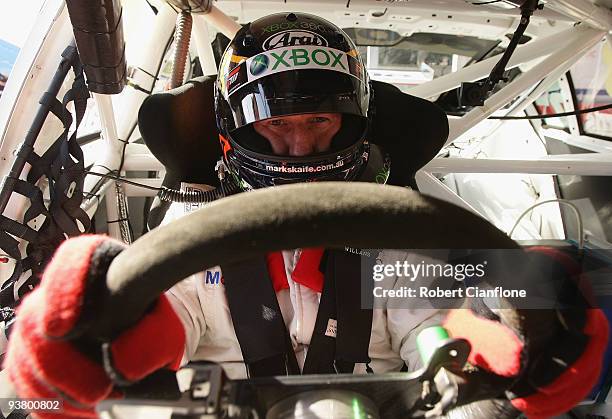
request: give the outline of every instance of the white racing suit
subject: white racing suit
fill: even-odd
[[[189,277],[177,284],[166,293],[184,326],[186,333],[186,346],[183,362],[205,360],[220,364],[231,379],[247,378],[247,373],[238,340],[235,333],[222,281],[222,274],[219,267],[213,267]],[[441,323],[443,318],[442,311],[432,309],[387,308],[374,309],[369,347],[370,366],[374,373],[398,371],[406,364],[409,372],[420,368],[421,362],[416,346],[416,336],[423,328]],[[303,367],[316,319],[321,294],[292,280],[292,273],[301,253],[300,249],[282,252],[289,289],[282,289],[275,294],[294,349],[299,366]],[[197,209],[199,205],[173,203],[165,216],[163,224],[180,217],[187,212]],[[412,257],[407,253],[384,252],[379,259],[384,263],[386,258],[390,263]],[[366,373],[366,364],[355,364],[354,373]],[[404,279],[388,278],[393,283],[390,287],[400,287]],[[355,283],[360,284],[360,278],[355,278]]]

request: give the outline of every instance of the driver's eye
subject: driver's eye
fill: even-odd
[[[311,118],[310,122],[317,123],[322,123],[329,122],[329,118],[323,117],[315,117]]]
[[[286,122],[282,119],[276,119],[268,121],[268,125],[275,126],[282,126],[286,125]]]

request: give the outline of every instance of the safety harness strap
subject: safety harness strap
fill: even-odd
[[[331,373],[352,373],[356,363],[369,363],[368,351],[372,324],[372,310],[361,309],[360,278],[360,257],[341,251],[326,251],[321,263],[325,277],[318,313],[303,369],[303,374]],[[301,374],[268,271],[265,258],[257,258],[240,263],[222,266],[224,286],[233,323],[250,378],[251,377]]]
[[[370,359],[368,354],[373,314],[373,309],[362,308],[362,276],[373,271],[372,265],[375,263],[375,259],[343,251],[330,251],[331,265],[334,270],[338,325],[336,344],[336,362],[357,363],[363,363],[369,366]]]
[[[325,281],[315,325],[304,367],[302,374],[340,373],[352,373],[356,363],[369,364],[370,360],[368,353],[372,321],[372,309],[361,309],[361,261],[360,256],[343,251],[333,250],[327,250],[322,263],[325,273]]]
[[[261,257],[222,266],[224,286],[233,323],[249,376],[254,377],[299,374],[299,369],[291,343],[268,271],[265,259]]]

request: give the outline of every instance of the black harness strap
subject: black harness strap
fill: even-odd
[[[8,233],[15,237],[19,237],[29,242],[35,242],[37,237],[37,232],[26,225],[20,223],[4,216],[0,214],[0,230]]]
[[[352,366],[343,364],[339,366],[335,365],[337,336],[337,303],[335,265],[332,257],[326,251],[324,274],[324,283],[316,319],[314,328],[303,369],[303,374],[329,374],[341,372],[352,373]]]
[[[265,258],[260,257],[242,262],[222,266],[224,285],[232,320],[245,362],[250,377],[299,374],[299,369],[293,349],[267,268]]]
[[[80,63],[78,61],[75,65],[75,80],[72,88],[65,95],[61,104],[63,113],[61,120],[65,129],[62,136],[66,141],[60,141],[60,149],[52,165],[53,173],[60,167],[59,175],[56,179],[56,184],[54,189],[57,194],[57,199],[53,200],[51,208],[52,216],[61,229],[70,236],[78,235],[89,229],[90,225],[89,217],[80,207],[83,195],[84,179],[84,158],[83,153],[76,140],[76,128],[68,139],[68,132],[72,122],[72,117],[67,108],[67,104],[72,101],[74,102],[77,129],[80,124],[86,108],[86,102],[89,96],[85,83]],[[83,232],[79,228],[76,219],[83,225]]]
[[[356,363],[369,364],[370,360],[368,353],[371,332],[372,318],[372,309],[361,309],[361,257],[357,255],[337,250],[328,250],[324,259],[325,282],[314,329],[303,370],[303,374],[340,373],[352,373]]]
[[[345,363],[351,364],[350,371],[346,372],[352,372],[354,364],[359,363],[369,364],[370,360],[368,353],[373,315],[372,309],[362,308],[361,297],[362,261],[367,263],[365,272],[373,272],[366,268],[375,262],[362,256],[342,251],[332,251],[330,257],[331,265],[333,265],[336,284],[336,297],[338,326],[336,344],[336,364]]]
[[[303,374],[328,373],[352,373],[355,363],[369,363],[368,352],[372,321],[372,310],[361,310],[360,271],[360,257],[340,251],[327,251],[325,259],[325,281],[314,329],[304,365]],[[283,319],[264,257],[222,267],[225,290],[234,327],[250,377],[258,377],[280,375],[295,375],[300,373],[288,332]]]
[[[0,289],[0,307],[14,307],[15,301],[14,285],[24,270],[22,266],[21,254],[19,248],[18,249],[19,242],[4,231],[0,230],[0,248],[9,256],[17,262],[10,278],[3,283]]]
[[[53,164],[57,157],[62,144],[67,138],[67,131],[66,127],[69,127],[72,122],[72,117],[65,107],[65,105],[61,102],[52,94],[45,92],[42,96],[39,104],[48,107],[50,112],[56,116],[62,123],[64,127],[64,131],[60,135],[48,148],[41,157],[33,151],[28,156],[28,162],[32,166],[26,178],[28,182],[35,184],[43,175],[47,177],[50,183],[54,181],[59,177],[61,166]]]
[[[19,246],[19,242],[4,231],[0,229],[0,246],[5,253],[12,258],[18,261],[22,260],[21,259],[21,255],[18,246]]]
[[[48,217],[49,213],[45,205],[42,191],[37,187],[32,184],[20,179],[15,182],[14,191],[28,198],[30,202],[30,206],[26,211],[24,215],[24,224],[28,223],[35,218],[42,214]]]
[[[43,269],[60,243],[69,236],[81,234],[90,228],[89,216],[80,208],[83,196],[84,176],[84,161],[82,151],[76,140],[77,131],[85,112],[89,93],[86,86],[81,63],[74,47],[68,47],[64,53],[60,69],[70,65],[75,76],[72,86],[64,95],[61,102],[52,93],[46,92],[39,102],[42,108],[52,113],[62,122],[64,130],[40,157],[29,147],[27,161],[31,166],[26,179],[14,179],[12,191],[25,196],[30,202],[30,207],[25,211],[23,223],[0,216],[0,248],[16,262],[12,275],[0,288],[0,306],[5,307],[16,307],[20,298],[36,286]],[[49,202],[45,203],[42,191],[36,184],[44,177],[48,180],[50,193]],[[38,231],[27,226],[27,223],[44,214],[44,220]],[[66,106],[73,101],[76,121],[72,135],[68,136],[74,119]],[[26,257],[22,257],[18,242],[14,237],[22,238],[28,243],[25,250]],[[20,279],[24,272],[32,270],[30,277]]]
[[[38,232],[38,237],[36,243],[28,243],[26,250],[27,257],[23,260],[29,260],[33,273],[37,275],[42,273],[46,264],[50,259],[57,248],[66,238],[65,234],[58,226],[51,217],[48,217],[41,228]]]
[[[35,184],[42,176],[46,176],[50,182],[58,177],[59,173],[52,174],[51,172],[54,156],[58,153],[60,146],[60,142],[56,141],[48,148],[42,156],[40,156],[34,152],[30,153],[27,160],[31,167],[26,178],[28,183]]]

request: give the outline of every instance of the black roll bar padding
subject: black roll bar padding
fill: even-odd
[[[168,225],[155,229],[135,242],[112,262],[107,275],[107,294],[98,300],[98,306],[89,308],[96,313],[92,324],[86,326],[86,336],[95,339],[110,340],[123,330],[136,323],[160,294],[184,278],[205,268],[233,262],[274,251],[293,248],[325,246],[329,248],[342,248],[346,246],[360,248],[412,249],[459,248],[482,249],[521,249],[518,245],[490,223],[464,209],[401,187],[377,185],[365,183],[323,182],[280,186],[236,195],[215,202]]]
[[[73,28],[77,46],[87,79],[89,91],[102,94],[116,94],[121,92],[126,83],[127,73],[122,23],[122,8],[119,0],[66,0],[68,11]]]

